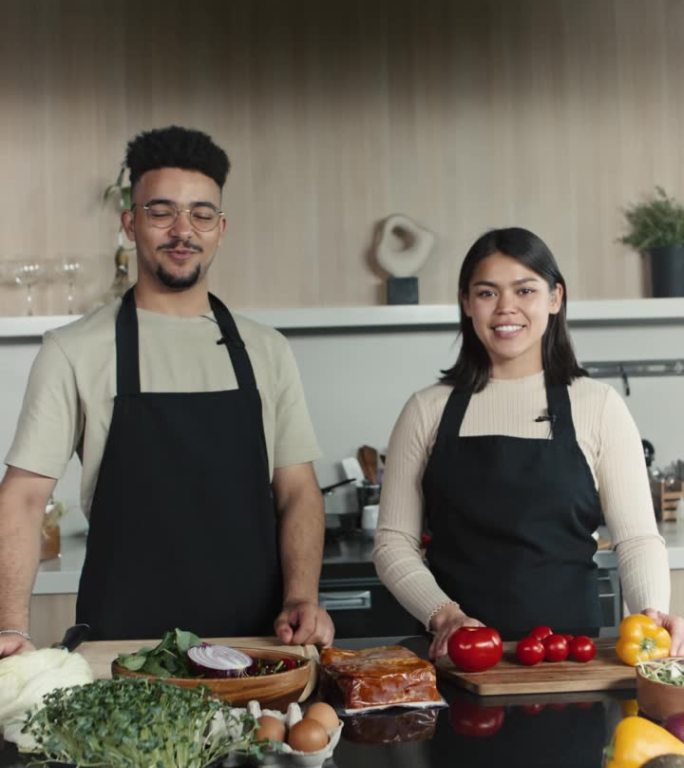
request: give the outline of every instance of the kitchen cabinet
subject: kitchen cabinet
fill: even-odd
[[[352,638],[374,636],[404,636],[420,634],[424,631],[423,626],[401,606],[378,578],[372,559],[373,539],[358,531],[352,531],[326,541],[319,591],[319,601],[329,612],[335,624],[337,638]]]
[[[47,646],[59,641],[68,627],[75,623],[76,607],[76,594],[34,594],[31,599],[30,606],[30,633],[35,644],[39,647]]]
[[[337,638],[354,638],[368,636],[403,636],[419,634],[423,631],[422,625],[403,608],[370,570],[365,574],[357,567],[357,577],[322,579],[319,590],[319,602],[330,614],[335,624]]]
[[[680,616],[684,616],[684,569],[677,570],[671,570],[671,600],[670,609],[671,613]]]
[[[423,633],[423,626],[407,613],[377,578],[372,563],[349,562],[340,567],[331,568],[324,565],[319,592],[321,603],[330,612],[336,627],[336,636],[350,638],[366,636],[406,636]],[[50,645],[60,639],[65,631],[75,620],[76,594],[39,594],[32,597],[30,609],[30,624],[31,634],[38,646]],[[604,615],[604,625],[611,626],[615,624],[615,600],[610,579],[606,575],[601,598]],[[684,571],[673,572],[673,607],[674,611],[675,575],[681,576],[678,589],[681,605],[679,616],[684,614]]]
[[[330,611],[336,626],[337,637],[384,636],[407,636],[422,632],[422,626],[402,608],[378,579],[371,558],[373,539],[355,535],[342,542],[334,542],[326,545],[320,588],[321,601]],[[33,593],[30,608],[30,632],[38,646],[49,645],[61,639],[65,629],[75,622],[76,593]]]
[[[336,626],[336,636],[347,638],[366,636],[397,636],[424,633],[424,627],[404,609],[378,579],[372,560],[373,540],[355,531],[326,543],[319,595],[320,602],[330,613]],[[622,617],[621,608],[622,601],[616,568],[599,567],[598,574],[600,603],[602,614],[602,626],[615,628]]]

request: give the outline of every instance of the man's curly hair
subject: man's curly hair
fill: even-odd
[[[130,174],[130,183],[132,188],[145,172],[162,168],[178,168],[200,172],[214,180],[220,188],[223,188],[230,166],[230,162],[224,150],[217,146],[208,135],[200,131],[176,126],[169,127],[142,132],[133,138],[127,145],[126,161]]]

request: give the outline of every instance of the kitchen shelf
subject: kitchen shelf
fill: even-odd
[[[621,378],[626,381],[630,377],[651,377],[684,375],[684,359],[658,359],[656,360],[621,361],[611,361],[583,362],[582,367],[594,378]]]
[[[316,333],[347,331],[412,329],[419,330],[450,329],[459,327],[459,306],[452,305],[422,305],[255,309],[235,309],[239,314],[269,326],[288,332]],[[569,302],[568,315],[570,324],[576,326],[609,325],[684,324],[684,298],[655,299],[593,300]],[[0,317],[0,339],[24,339],[39,338],[47,331],[76,320],[76,316]]]

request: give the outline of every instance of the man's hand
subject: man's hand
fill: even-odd
[[[684,655],[684,618],[677,616],[669,615],[654,609],[646,609],[642,612],[651,618],[660,626],[664,627],[669,633],[672,639],[670,654],[672,656],[680,656]]]
[[[449,603],[442,608],[432,619],[430,623],[430,629],[434,632],[434,637],[428,652],[429,658],[436,659],[447,654],[447,646],[449,638],[454,632],[462,626],[484,626],[481,621],[467,616],[455,603]]]
[[[26,651],[35,650],[35,647],[31,641],[19,634],[13,633],[0,634],[0,658],[12,655]]]
[[[278,637],[283,643],[296,645],[311,644],[322,646],[330,646],[334,637],[334,625],[327,611],[313,602],[305,601],[300,601],[284,605],[283,609],[274,622],[275,631]]]

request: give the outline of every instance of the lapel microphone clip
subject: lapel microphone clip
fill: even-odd
[[[240,339],[234,339],[227,336],[223,336],[216,341],[217,345],[225,344],[227,347],[231,347],[235,349],[245,349],[245,343]]]
[[[554,413],[549,412],[545,415],[542,415],[535,418],[534,421],[540,423],[538,422],[543,422],[547,421],[554,425],[557,417]]]

